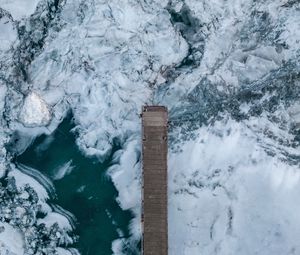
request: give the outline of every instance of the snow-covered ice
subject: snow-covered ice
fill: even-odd
[[[1,0],[0,3],[0,7],[9,12],[12,16],[14,20],[19,20],[27,17],[34,13],[34,12],[39,1],[40,0]]]
[[[14,228],[10,225],[7,223],[2,223],[1,221],[0,226],[0,254],[13,255],[23,255],[24,253],[24,237],[18,229]]]
[[[184,144],[181,148],[183,152],[170,154],[169,179],[170,186],[169,221],[174,224],[169,224],[170,244],[170,254],[179,254],[289,254],[300,249],[298,238],[293,238],[299,235],[299,219],[295,212],[299,212],[300,208],[295,199],[299,193],[300,181],[299,167],[286,164],[277,158],[267,154],[257,142],[257,138],[254,132],[247,127],[247,123],[238,123],[230,119],[216,123],[214,127],[203,127],[197,131],[197,138]]]
[[[0,20],[0,51],[8,51],[12,45],[14,41],[16,41],[17,38],[17,34],[15,30],[16,30],[12,21],[7,17],[2,17]]]
[[[117,140],[122,148],[114,154],[114,164],[108,172],[119,193],[117,200],[123,209],[131,209],[136,217],[130,224],[131,237],[128,242],[122,238],[111,243],[114,254],[122,254],[124,243],[137,244],[140,237],[140,123],[139,114],[143,104],[164,104],[170,111],[169,198],[170,254],[175,255],[192,254],[243,254],[300,254],[298,241],[300,222],[298,217],[300,209],[296,202],[299,191],[299,134],[300,10],[299,1],[201,0],[142,1],[138,0],[64,1],[43,0],[13,1],[0,0],[1,13],[0,20],[0,114],[0,175],[15,176],[17,183],[26,180],[46,198],[49,191],[40,187],[28,172],[10,169],[11,154],[4,145],[17,133],[24,138],[24,148],[40,133],[51,133],[69,112],[73,113],[78,147],[88,156],[97,156],[100,161],[104,161]],[[66,166],[59,169],[57,179],[65,175],[70,169]],[[55,248],[59,254],[69,254],[61,248]],[[56,214],[51,216],[51,222],[55,222]]]

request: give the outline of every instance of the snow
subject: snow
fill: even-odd
[[[32,92],[25,98],[24,103],[24,104],[21,109],[20,116],[20,120],[24,125],[28,127],[33,126],[43,126],[48,124],[51,118],[51,116],[50,112],[46,103],[39,95],[34,92]]]
[[[50,193],[48,188],[48,190],[39,182],[27,174],[25,174],[18,169],[16,167],[12,166],[13,170],[9,172],[9,176],[13,176],[16,180],[16,183],[17,187],[21,188],[25,186],[26,184],[30,184],[31,187],[37,192],[39,199],[40,204],[42,205],[43,211],[47,212],[50,211],[50,207],[46,204],[46,200],[49,199],[49,195]]]
[[[19,230],[13,227],[7,223],[4,223],[0,222],[0,254],[13,255],[23,255],[24,253],[24,237]]]
[[[39,199],[38,204],[42,205],[42,211],[47,214],[44,218],[39,220],[38,223],[44,222],[47,226],[51,226],[53,223],[57,222],[61,228],[65,228],[69,230],[72,229],[72,225],[74,220],[74,216],[57,205],[53,205],[49,206],[48,202],[49,198],[54,197],[55,193],[54,187],[51,181],[45,176],[41,174],[38,170],[22,165],[17,165],[16,168],[14,165],[11,166],[13,170],[9,172],[9,176],[13,176],[15,178],[17,187],[20,188],[24,188],[28,183],[36,191]]]
[[[12,16],[14,20],[19,20],[28,16],[29,16],[34,13],[34,12],[39,1],[40,0],[0,0],[0,7],[9,12]]]
[[[66,247],[74,243],[74,239],[68,234],[73,231],[75,226],[75,219],[73,215],[59,206],[51,203],[49,203],[49,199],[54,197],[54,190],[50,181],[37,170],[21,165],[11,165],[11,170],[8,174],[9,181],[8,182],[10,186],[6,188],[17,197],[11,204],[6,202],[0,201],[4,206],[1,212],[1,216],[7,219],[14,226],[18,226],[20,229],[20,233],[25,235],[24,254],[32,254],[35,249],[39,252],[41,250],[45,251],[48,254],[54,254],[53,251],[58,249],[61,254],[78,254],[77,249],[59,249],[59,246]],[[51,243],[43,243],[43,235],[47,235],[51,239]],[[31,199],[31,204],[27,200]]]
[[[139,161],[140,153],[140,142],[139,137],[133,137],[126,142],[122,151],[117,151],[113,160],[115,164],[108,169],[108,173],[118,191],[118,195],[117,200],[120,206],[124,210],[131,210],[135,217],[130,223],[129,228],[131,236],[130,239],[133,239],[135,241],[139,239],[141,234],[141,224],[140,226],[141,218],[141,203],[140,205],[141,197],[141,165]],[[117,250],[121,243],[127,243],[122,239],[118,239],[113,242],[112,246],[112,250],[117,254],[118,254]]]
[[[256,136],[251,129],[247,128],[247,124],[230,120],[218,123],[213,127],[204,127],[198,130],[196,140],[185,142],[181,147],[182,152],[169,154],[169,165],[169,216],[170,254],[177,254],[259,254],[284,254],[288,251],[299,252],[300,247],[297,238],[292,238],[299,235],[299,227],[300,221],[294,212],[299,212],[300,206],[294,203],[295,197],[299,194],[300,174],[297,166],[289,166],[277,158],[269,156],[257,142]]]
[[[138,162],[139,152],[138,148],[140,143],[139,139],[135,138],[136,139],[128,140],[124,146],[124,150],[118,153],[119,157],[115,158],[114,160],[118,161],[118,164],[114,164],[110,169],[109,167],[108,173],[117,188],[117,189],[121,191],[117,199],[120,203],[121,209],[126,210],[134,208],[139,204],[136,202],[140,200],[140,193],[135,191],[140,189],[140,184],[139,179],[136,175],[140,174],[140,170],[141,164],[136,162]],[[128,183],[132,183],[129,187]]]
[[[9,50],[13,43],[17,38],[17,34],[15,28],[13,24],[9,18],[4,16],[0,20],[0,52]]]
[[[39,52],[29,37],[19,42],[12,22],[6,17],[1,19],[0,26],[1,53],[0,114],[6,117],[1,120],[0,156],[1,176],[9,160],[4,145],[15,130],[33,138],[43,132],[51,133],[71,109],[76,126],[78,147],[88,156],[96,156],[103,162],[111,152],[116,138],[123,148],[115,154],[114,164],[108,172],[119,193],[117,200],[123,209],[131,209],[136,216],[130,225],[131,238],[137,240],[141,237],[140,220],[140,123],[139,114],[143,104],[161,104],[169,107],[171,120],[169,168],[170,194],[169,224],[170,228],[170,251],[171,255],[184,254],[298,254],[300,249],[297,243],[299,232],[299,206],[295,203],[299,185],[299,145],[293,125],[299,126],[299,50],[299,4],[293,1],[269,0],[263,2],[231,0],[203,0],[169,1],[174,12],[191,23],[174,21],[167,9],[168,1],[140,1],[136,0],[84,1],[65,1],[60,7],[60,12],[51,13],[53,21],[46,23],[47,34]],[[35,10],[38,1],[0,1],[0,6],[11,13],[15,20],[23,19],[27,31],[44,34],[44,27],[39,23],[26,20]],[[38,192],[42,199],[46,200],[48,191],[27,175],[31,172],[23,173],[12,169],[11,175],[15,176],[19,184],[30,183]],[[113,252],[120,254],[125,240],[118,239],[112,243]],[[189,55],[199,60],[189,65],[181,61]],[[20,66],[24,67],[26,79],[17,71]],[[61,167],[58,178],[67,173],[67,168]],[[42,16],[50,13],[38,10],[35,15]],[[28,45],[28,50],[21,51],[23,44]]]
[[[60,214],[55,212],[51,212],[47,214],[47,216],[42,219],[39,219],[37,223],[40,224],[44,223],[45,225],[49,227],[55,223],[59,223],[58,224],[60,228],[64,228],[70,230],[72,229],[72,227],[70,223],[67,218]]]

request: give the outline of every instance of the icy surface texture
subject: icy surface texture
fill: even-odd
[[[131,223],[132,239],[127,242],[134,246],[140,237],[139,221],[140,191],[140,126],[139,113],[143,104],[162,104],[168,106],[170,113],[170,155],[169,159],[170,185],[170,253],[174,254],[300,254],[298,239],[300,226],[298,217],[300,210],[295,201],[299,185],[299,153],[300,39],[300,2],[292,0],[243,1],[235,0],[198,0],[142,1],[138,0],[84,1],[46,0],[28,1],[28,7],[23,8],[23,1],[0,1],[0,112],[3,116],[0,120],[0,174],[5,175],[11,156],[3,146],[18,133],[20,147],[24,149],[36,135],[53,131],[69,110],[73,112],[78,132],[77,145],[87,155],[96,155],[102,161],[111,150],[115,139],[119,141],[123,148],[115,154],[115,165],[108,171],[119,192],[118,200],[123,209],[132,209],[137,218]],[[116,240],[111,247],[116,254],[125,250],[123,240]]]
[[[48,124],[50,120],[50,113],[46,103],[39,97],[36,93],[32,92],[25,98],[24,103],[20,112],[19,120],[22,122],[24,126],[43,126]]]
[[[0,6],[11,14],[14,20],[19,20],[27,17],[34,13],[34,12],[39,1],[40,0],[25,0],[27,1],[19,0],[1,0],[0,2]]]
[[[10,224],[6,223],[0,223],[0,250],[1,254],[15,255],[20,254],[24,254],[24,248],[23,250],[24,241],[22,236],[18,230],[18,229],[13,228]]]
[[[158,102],[168,105],[171,113],[171,128],[170,145],[172,149],[169,158],[170,207],[169,214],[170,254],[296,254],[300,249],[298,242],[295,236],[299,235],[299,219],[294,212],[299,212],[299,208],[295,203],[295,198],[299,192],[299,106],[300,36],[299,32],[300,18],[299,2],[293,1],[195,1],[186,0],[179,12],[174,1],[169,8],[174,24],[179,27],[190,45],[190,54],[184,64],[168,71],[169,82],[156,91],[155,97]],[[194,36],[199,36],[203,39],[202,47],[194,48]]]
[[[1,231],[0,236],[0,254],[4,254],[19,255],[24,254],[28,255],[32,254],[45,254],[56,255],[58,249],[65,254],[78,254],[74,249],[69,251],[64,247],[73,243],[73,239],[69,234],[74,227],[69,224],[73,221],[56,208],[51,208],[47,203],[49,196],[54,196],[53,188],[45,179],[41,181],[35,170],[27,169],[22,166],[15,167],[11,164],[11,170],[6,178],[1,180],[0,191],[0,221],[2,222],[0,226]]]

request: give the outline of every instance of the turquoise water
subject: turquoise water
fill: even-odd
[[[75,135],[71,130],[74,126],[69,116],[59,127],[53,135],[49,136],[40,136],[35,141],[25,152],[16,158],[17,162],[37,169],[53,180],[56,190],[57,197],[53,202],[74,214],[77,220],[75,233],[80,237],[76,245],[82,255],[105,255],[112,254],[111,247],[111,242],[121,236],[128,237],[128,225],[132,217],[130,211],[122,211],[116,201],[117,192],[112,182],[105,174],[106,170],[110,165],[110,159],[101,164],[94,158],[86,158],[78,149],[75,143]],[[71,160],[72,171],[57,181],[57,169]],[[118,150],[117,145],[113,150]]]

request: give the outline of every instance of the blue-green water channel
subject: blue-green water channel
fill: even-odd
[[[71,131],[74,126],[70,117],[61,123],[57,130],[50,136],[43,135],[37,138],[31,146],[23,153],[16,158],[17,162],[37,169],[54,181],[57,197],[53,202],[74,214],[77,220],[75,233],[79,236],[76,246],[83,255],[105,255],[112,254],[111,245],[113,240],[117,239],[121,235],[128,238],[128,226],[132,216],[130,212],[121,210],[116,201],[117,192],[112,182],[106,175],[106,171],[110,164],[110,159],[103,163],[99,163],[98,159],[85,157],[79,150],[75,142],[76,134]],[[57,169],[68,162],[72,165],[73,169],[63,177],[58,176]],[[119,149],[116,146],[115,150]]]

